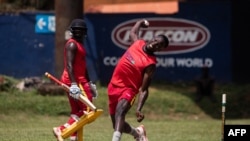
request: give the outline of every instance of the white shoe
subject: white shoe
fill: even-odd
[[[61,135],[61,131],[59,127],[54,127],[53,129],[53,133],[54,135],[57,139],[57,141],[63,141],[63,139]]]
[[[77,136],[70,136],[70,141],[77,141]]]
[[[135,140],[138,141],[148,141],[148,138],[146,136],[146,131],[144,127],[144,125],[140,125],[140,126],[136,128],[139,135],[139,137]]]

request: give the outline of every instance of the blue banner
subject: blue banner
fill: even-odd
[[[88,67],[91,77],[94,81],[99,80],[103,83],[108,83],[112,75],[114,68],[122,54],[125,52],[130,43],[128,34],[131,28],[136,21],[140,19],[145,18],[149,20],[150,24],[149,28],[141,31],[141,38],[148,40],[159,34],[164,34],[168,36],[170,41],[170,45],[166,50],[157,53],[157,70],[153,80],[158,81],[192,81],[196,76],[200,74],[201,67],[206,66],[210,68],[210,72],[218,82],[232,82],[231,43],[231,7],[230,3],[224,2],[213,3],[179,3],[179,12],[175,14],[165,14],[142,13],[138,14],[134,13],[126,14],[88,14],[84,15],[88,28],[88,35],[86,43],[86,48],[88,52],[87,61]],[[0,29],[2,34],[0,36],[2,50],[0,53],[0,74],[10,75],[16,77],[20,77],[39,76],[43,75],[46,71],[54,73],[55,32],[55,18],[54,14],[28,13],[21,13],[18,15],[6,14],[0,15]]]
[[[143,14],[87,14],[86,16],[92,23],[95,28],[96,38],[96,44],[98,52],[100,71],[99,77],[102,83],[107,83],[110,79],[113,71],[120,57],[129,45],[129,31],[135,22],[140,19],[145,18],[150,21],[150,28],[141,31],[141,38],[148,40],[157,35],[158,34],[164,34],[168,36],[170,40],[170,46],[165,51],[156,53],[158,62],[157,67],[157,71],[154,78],[157,81],[193,81],[197,75],[199,75],[203,66],[206,66],[210,68],[211,75],[213,75],[217,81],[224,82],[231,81],[231,66],[230,21],[231,20],[230,13],[230,3],[213,3],[213,5],[200,3],[192,4],[180,3],[180,8],[178,13],[173,15]],[[211,6],[214,9],[211,11]]]
[[[35,31],[36,15],[35,13],[31,13],[9,14],[8,13],[0,16],[0,25],[1,23],[0,29],[1,33],[0,38],[1,42],[0,43],[1,48],[0,57],[0,74],[8,75],[19,78],[35,76],[43,76],[46,71],[54,73],[54,49],[55,41],[54,34],[37,34]]]

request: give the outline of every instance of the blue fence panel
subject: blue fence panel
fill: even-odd
[[[0,74],[8,75],[19,78],[33,76],[39,76],[44,74],[45,70],[47,71],[54,72],[54,67],[53,69],[54,63],[54,34],[39,34],[35,33],[35,25],[36,21],[34,13],[21,13],[17,15],[4,14],[0,16],[0,25],[1,23],[0,29],[1,33],[0,38],[1,42],[0,44],[1,48],[0,57],[1,62],[0,63]]]
[[[143,30],[141,34],[142,38],[149,39],[153,36],[162,33],[170,37],[170,46],[164,51],[157,54],[158,61],[156,74],[154,79],[161,81],[192,81],[200,72],[200,68],[204,65],[210,66],[211,75],[214,75],[217,81],[226,82],[232,81],[231,50],[230,38],[231,36],[231,6],[229,2],[214,2],[212,3],[180,3],[179,12],[171,15],[162,15],[149,13],[111,14],[88,14],[84,15],[87,22],[88,29],[88,37],[86,42],[86,47],[88,52],[87,61],[91,79],[95,81],[99,79],[103,83],[108,83],[111,77],[114,68],[119,58],[125,51],[129,45],[128,34],[135,21],[142,18],[148,19],[151,25],[147,30]],[[45,15],[41,16],[41,13],[22,13],[18,15],[2,14],[0,17],[0,30],[2,34],[0,36],[0,44],[1,48],[0,57],[0,74],[8,75],[20,78],[32,76],[42,76],[46,70],[54,74],[54,58],[55,44],[54,29],[50,27],[45,31],[38,28],[37,21],[40,19],[39,27],[43,26],[44,22],[53,21],[53,13]],[[46,20],[40,20],[44,16]]]
[[[93,24],[95,28],[96,38],[96,44],[99,56],[99,77],[102,83],[107,83],[111,77],[114,67],[122,54],[129,45],[128,36],[129,28],[130,30],[136,20],[144,18],[148,19],[151,25],[148,30],[150,32],[144,31],[142,33],[142,38],[150,39],[148,38],[158,33],[162,33],[168,35],[170,39],[170,47],[165,52],[157,54],[158,64],[157,71],[154,79],[161,81],[192,81],[196,76],[200,74],[200,68],[205,65],[209,67],[211,73],[218,81],[225,82],[230,82],[232,78],[231,73],[231,57],[230,30],[231,12],[230,3],[221,2],[219,3],[197,3],[193,4],[185,3],[180,3],[179,13],[171,15],[162,15],[145,13],[143,14],[87,14],[86,16]]]

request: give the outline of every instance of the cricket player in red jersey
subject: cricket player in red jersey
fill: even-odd
[[[90,86],[94,86],[96,88],[94,84],[90,81],[87,70],[86,63],[86,51],[84,47],[83,42],[85,38],[87,35],[87,29],[85,21],[82,19],[74,19],[71,23],[69,29],[71,33],[72,37],[66,42],[64,49],[64,68],[63,72],[61,76],[61,80],[62,82],[70,87],[69,93],[67,94],[71,109],[70,117],[66,123],[58,127],[53,127],[53,132],[56,137],[58,141],[63,141],[63,139],[61,135],[62,130],[68,127],[78,120],[85,113],[83,112],[88,110],[86,105],[84,104],[79,100],[78,99],[81,92],[80,86],[82,86],[84,92],[86,97],[92,102],[92,97],[96,97],[97,95],[97,91]],[[70,141],[77,141],[77,133],[73,133],[70,137]]]
[[[125,116],[132,106],[138,93],[138,104],[136,110],[137,121],[140,122],[144,119],[144,114],[142,113],[142,109],[145,102],[148,97],[148,89],[150,85],[152,77],[156,69],[156,57],[154,52],[164,50],[169,44],[169,39],[164,35],[158,35],[148,42],[139,38],[139,31],[140,27],[145,28],[149,27],[149,22],[144,19],[136,22],[132,28],[130,32],[130,37],[132,41],[132,44],[122,56],[119,61],[114,71],[111,79],[108,85],[109,111],[113,126],[114,131],[113,134],[112,141],[120,141],[123,133],[131,134],[137,141],[148,141],[145,129],[143,125],[138,126],[137,128],[133,127],[127,122],[125,120]]]

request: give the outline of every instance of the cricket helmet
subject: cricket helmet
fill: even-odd
[[[69,29],[73,36],[74,37],[79,38],[83,37],[87,37],[87,27],[85,21],[82,19],[74,19],[71,23]]]

